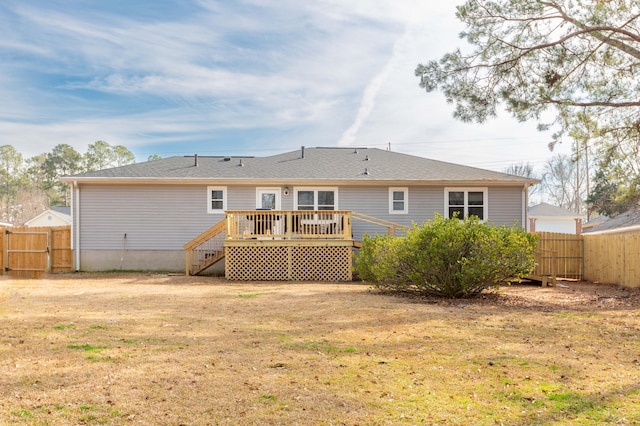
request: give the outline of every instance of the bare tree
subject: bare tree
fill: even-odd
[[[535,179],[542,179],[535,173],[534,168],[530,163],[516,163],[511,165],[504,169],[504,173],[519,176]],[[529,193],[530,199],[535,196],[541,194],[541,185],[534,185],[529,187]]]
[[[578,175],[576,165],[576,161],[569,156],[564,154],[556,154],[544,165],[543,180],[543,190],[545,195],[549,200],[554,205],[568,209],[580,214],[585,214],[585,207],[580,188],[584,186],[585,179],[585,175]]]

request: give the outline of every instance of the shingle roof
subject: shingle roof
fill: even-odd
[[[197,156],[197,165],[195,156],[173,157],[81,174],[62,179],[69,182],[116,181],[164,180],[194,181],[209,180],[238,182],[247,181],[295,182],[306,181],[342,181],[365,182],[388,181],[477,182],[504,184],[536,184],[537,180],[410,155],[373,148],[305,148],[303,158],[302,149],[268,157],[219,157]]]
[[[632,227],[640,226],[640,206],[635,206],[629,210],[605,221],[586,230],[585,233],[593,233],[597,232],[610,231]]]
[[[541,218],[539,217],[559,217],[574,218],[578,218],[582,217],[581,215],[563,208],[558,207],[547,203],[542,203],[528,208],[529,217]]]
[[[50,208],[52,210],[59,213],[69,216],[71,216],[71,207],[69,206],[54,206]]]

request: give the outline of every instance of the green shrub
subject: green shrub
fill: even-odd
[[[379,283],[383,282],[393,286],[399,288],[403,285],[405,280],[401,277],[398,271],[400,247],[404,244],[403,238],[397,238],[385,235],[377,235],[372,238],[365,234],[363,237],[362,246],[359,254],[356,259],[356,272],[361,280],[375,283]]]
[[[493,226],[482,223],[475,217],[464,219],[447,219],[437,215],[432,221],[427,222],[420,227],[416,225],[408,232],[406,237],[393,238],[388,236],[364,237],[362,247],[356,259],[356,271],[362,279],[381,289],[397,291],[413,290],[424,294],[456,298],[474,296],[502,282],[514,281],[529,273],[535,265],[533,254],[536,247],[537,238],[518,227]]]

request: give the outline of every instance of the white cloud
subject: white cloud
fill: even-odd
[[[352,124],[344,133],[338,143],[339,146],[347,146],[352,145],[355,143],[358,133],[373,110],[376,103],[376,98],[381,87],[389,77],[392,67],[393,57],[383,68],[380,72],[373,77],[367,86],[364,92],[355,120]]]
[[[511,158],[500,141],[513,136],[534,138],[533,126],[517,123],[505,115],[485,126],[464,125],[451,119],[451,108],[438,93],[427,94],[420,90],[413,72],[417,63],[436,58],[457,46],[460,27],[455,19],[453,3],[418,2],[414,0],[324,0],[315,2],[252,0],[227,2],[201,0],[181,3],[181,13],[148,19],[109,10],[109,2],[76,10],[56,8],[48,2],[12,5],[11,15],[0,12],[0,22],[9,26],[8,36],[0,41],[0,52],[19,59],[5,65],[10,75],[0,74],[0,96],[11,101],[0,105],[0,137],[28,156],[47,151],[60,143],[69,143],[81,151],[98,139],[132,148],[166,146],[175,141],[175,150],[191,151],[209,137],[220,145],[228,137],[228,148],[256,156],[259,150],[296,148],[300,145],[336,145],[385,146],[389,142],[402,151],[458,162],[499,162]],[[243,132],[245,141],[242,145],[232,138]],[[481,144],[482,151],[472,152]]]

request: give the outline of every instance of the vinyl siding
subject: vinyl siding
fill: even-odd
[[[256,188],[249,186],[227,186],[227,199],[228,203],[227,208],[229,210],[233,210],[256,209]]]
[[[388,187],[340,187],[340,209],[355,211],[400,224],[410,226],[413,222],[420,224],[431,219],[437,214],[444,215],[444,187],[422,186],[413,186],[408,188],[408,214],[389,214]],[[516,222],[522,226],[522,187],[488,187],[488,218],[490,223],[497,225],[506,225],[511,226]],[[372,236],[378,233],[386,233],[386,228],[355,220],[353,224],[354,239],[360,239],[365,232]]]
[[[152,249],[157,250],[182,250],[183,245],[225,217],[223,214],[207,214],[207,186],[177,185],[124,185],[120,186],[98,185],[82,185],[80,200],[80,214],[81,246],[82,250],[107,249],[122,249],[123,245],[128,250]],[[227,209],[255,209],[255,188],[227,186]]]
[[[523,186],[518,187],[489,187],[488,194],[489,201],[488,206],[489,210],[488,215],[489,222],[496,225],[500,225],[513,226],[515,221],[520,226],[525,226],[522,222],[523,212],[523,205],[522,196]]]
[[[224,214],[207,214],[207,185],[81,185],[79,218],[81,250],[182,250],[183,245],[222,219]],[[355,211],[404,225],[419,224],[434,217],[435,213],[444,214],[444,186],[413,186],[408,188],[408,214],[389,214],[389,188],[385,186],[366,187],[358,186],[343,186],[338,189],[338,209]],[[522,187],[498,187],[488,189],[490,223],[511,225],[522,218]],[[210,186],[227,186],[227,210],[254,209],[256,205],[256,186],[223,185],[213,181]],[[361,239],[363,234],[386,233],[386,228],[360,221],[353,221],[354,238]],[[282,195],[282,209],[293,209],[293,188],[302,186],[289,185],[290,195]]]
[[[443,187],[430,187],[424,186],[408,188],[408,214],[389,214],[389,187],[340,187],[340,209],[354,211],[403,225],[411,226],[413,222],[420,224],[427,220],[432,219],[436,212],[442,214],[444,200]],[[360,240],[365,232],[372,236],[377,233],[386,234],[386,228],[354,219],[353,224],[354,239]]]

